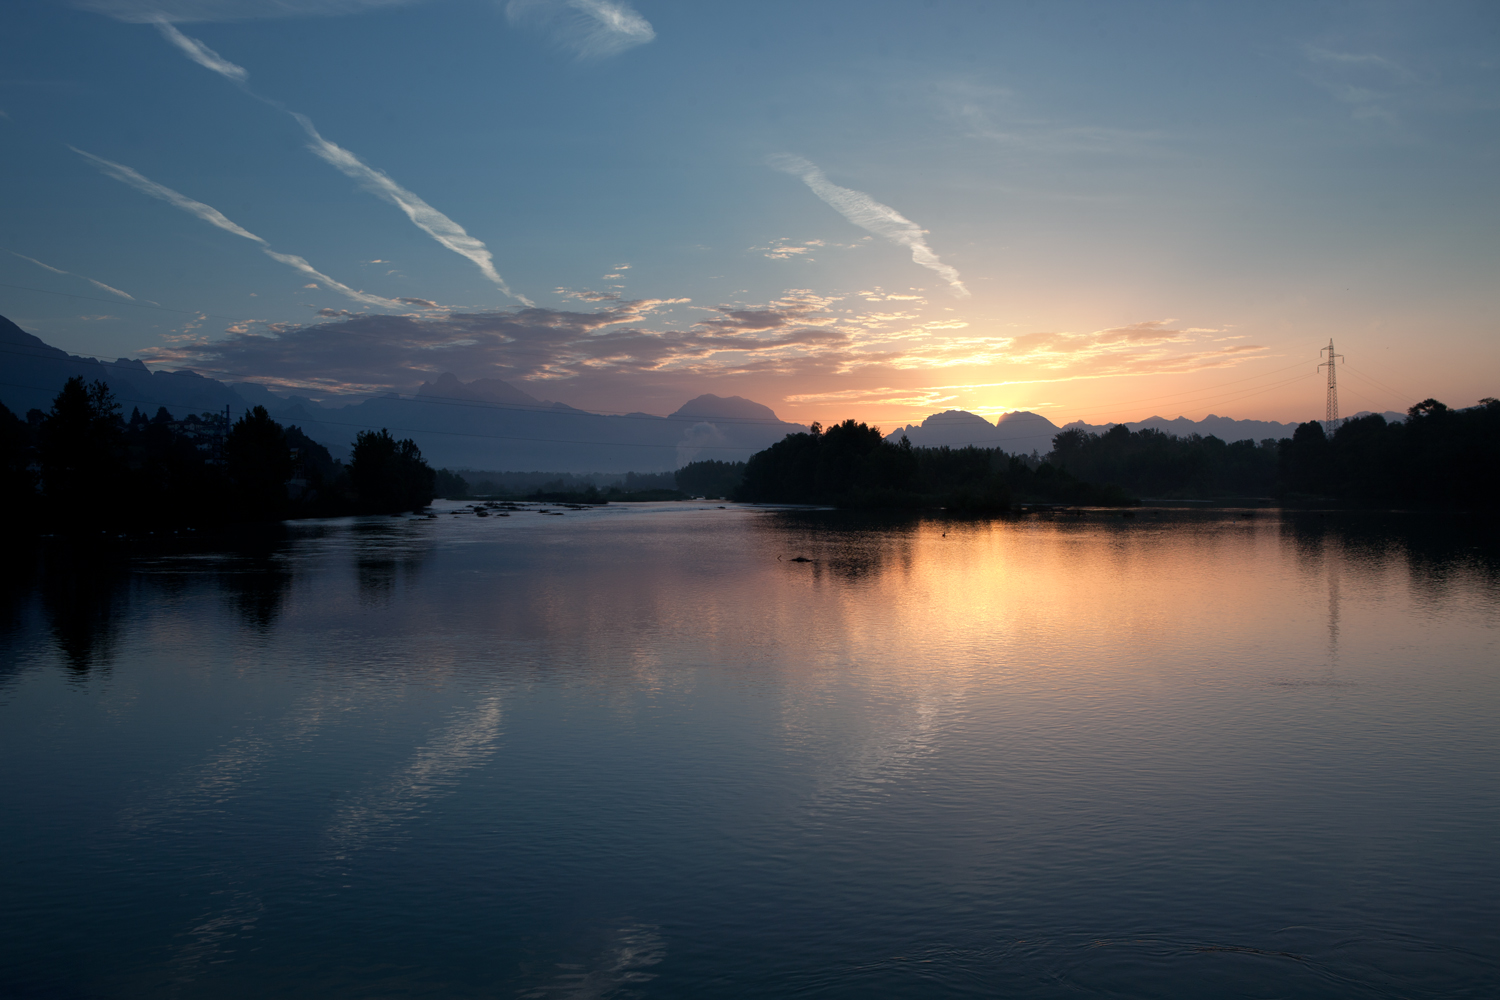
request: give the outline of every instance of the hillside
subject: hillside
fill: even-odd
[[[131,358],[108,362],[66,354],[0,316],[0,350],[6,358],[0,400],[20,416],[34,408],[46,411],[67,378],[107,381],[128,418],[133,407],[151,415],[162,406],[175,416],[230,409],[232,417],[260,404],[281,424],[294,424],[337,456],[344,456],[358,431],[388,428],[396,437],[412,437],[434,467],[548,470],[558,472],[621,471],[668,471],[702,458],[739,462],[803,426],[780,420],[769,407],[735,396],[700,395],[667,417],[641,413],[599,414],[540,399],[497,378],[464,382],[448,372],[421,386],[413,396],[390,395],[339,406],[324,405],[305,396],[275,392],[256,383],[228,383],[191,372],[153,371]]]

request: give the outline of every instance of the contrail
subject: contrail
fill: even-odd
[[[157,19],[154,23],[165,39],[180,49],[193,61],[238,83],[243,84],[248,80],[248,71],[222,57],[202,42],[184,35],[165,19]]]
[[[413,223],[442,245],[469,260],[505,294],[531,308],[532,300],[511,291],[494,266],[492,254],[483,242],[467,233],[463,227],[396,182],[383,172],[367,165],[351,152],[323,138],[308,117],[288,109],[279,103],[256,94],[248,88],[248,71],[224,58],[200,41],[185,35],[164,19],[157,19],[154,23],[165,38],[196,63],[231,80],[253,97],[293,117],[310,138],[309,149],[320,158],[356,181],[368,191],[400,208]],[[575,0],[580,3],[610,5],[609,0]]]
[[[295,255],[278,253],[267,247],[262,250],[269,257],[303,272],[317,279],[333,289],[353,299],[372,305],[376,305],[388,308],[399,308],[403,303],[398,301],[355,290],[316,270],[302,257]]]
[[[361,184],[366,190],[401,209],[413,223],[443,246],[468,259],[503,292],[529,307],[534,304],[527,298],[511,291],[494,267],[491,253],[483,242],[471,236],[457,223],[431,206],[414,193],[402,187],[380,170],[370,167],[349,151],[323,138],[306,116],[289,111],[310,138],[309,148],[326,162]]]
[[[914,262],[941,275],[956,295],[967,298],[969,294],[957,270],[940,259],[926,243],[927,232],[892,208],[877,201],[865,193],[836,185],[829,181],[819,167],[803,158],[787,154],[779,154],[769,158],[770,165],[777,170],[800,177],[815,194],[854,224],[876,235],[909,248]]]
[[[29,256],[12,251],[6,250],[11,254],[57,274],[78,277],[101,289],[131,301],[135,301],[134,297],[128,293],[91,278],[54,267]]]
[[[152,197],[162,200],[219,228],[257,243],[267,256],[316,278],[338,292],[363,303],[389,308],[399,308],[401,304],[393,300],[355,290],[317,271],[303,257],[275,252],[264,239],[234,223],[217,210],[147,178],[131,168],[102,158],[70,146],[73,151],[89,160],[107,175],[123,182]],[[126,294],[114,289],[108,289],[122,295]]]
[[[221,229],[262,244],[267,243],[263,239],[235,224],[221,213],[210,206],[187,197],[171,189],[150,180],[129,167],[101,158],[75,147],[68,146],[75,152],[89,160],[105,174],[123,182],[150,196],[167,202]]]

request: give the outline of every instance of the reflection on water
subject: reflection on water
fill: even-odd
[[[1138,511],[984,521],[661,505],[508,517],[385,518],[293,525],[248,535],[90,553],[44,543],[0,594],[0,801],[7,803],[0,993],[24,995],[335,996],[413,994],[455,997],[1005,995],[1476,996],[1500,978],[1500,735],[1496,734],[1500,551],[1482,523],[1388,515]]]
[[[127,600],[127,567],[122,559],[97,557],[69,546],[60,546],[47,553],[42,568],[40,594],[50,625],[52,637],[68,669],[79,679],[93,668],[107,668],[112,661],[119,627]]]

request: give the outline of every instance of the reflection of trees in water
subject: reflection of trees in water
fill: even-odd
[[[14,541],[14,548],[6,554],[0,565],[3,570],[0,574],[0,687],[7,685],[20,671],[24,658],[17,654],[16,645],[25,642],[27,635],[27,619],[32,610],[39,556],[36,546],[28,538]]]
[[[777,511],[751,523],[753,531],[764,534],[767,547],[785,560],[801,556],[814,561],[810,568],[814,576],[826,574],[849,580],[878,577],[894,563],[909,572],[913,559],[912,543],[926,518],[920,515],[899,513],[825,510]]]
[[[80,679],[95,667],[107,668],[112,661],[118,636],[118,625],[128,605],[128,569],[124,557],[110,551],[84,550],[66,542],[43,550],[40,568],[40,592],[54,640],[69,669]]]
[[[422,564],[431,551],[432,543],[428,538],[412,533],[406,520],[369,521],[353,526],[355,567],[361,598],[368,602],[383,602],[394,594],[399,579],[408,588],[418,581]]]
[[[1405,561],[1413,587],[1423,596],[1437,601],[1447,597],[1459,576],[1467,586],[1476,581],[1491,593],[1500,593],[1500,532],[1491,519],[1481,515],[1438,512],[1420,513],[1364,512],[1287,512],[1281,518],[1281,535],[1294,545],[1299,559],[1308,570],[1320,567],[1325,560],[1336,559],[1350,570],[1382,570],[1398,560]]]
[[[293,577],[279,548],[264,550],[258,547],[248,552],[240,552],[236,562],[222,571],[218,578],[219,585],[247,625],[262,631],[269,629],[277,620],[286,601]]]

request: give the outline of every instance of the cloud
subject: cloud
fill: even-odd
[[[308,148],[317,156],[356,181],[367,190],[401,209],[413,223],[442,245],[472,262],[505,294],[529,306],[530,300],[511,291],[494,267],[492,256],[483,242],[469,235],[461,226],[380,171],[367,165],[352,153],[322,137],[308,117],[287,109],[278,102],[257,95],[246,86],[249,72],[218,55],[201,42],[184,35],[163,19],[154,21],[164,37],[196,63],[241,85],[252,96],[289,115],[298,122],[310,139]]]
[[[1380,119],[1394,125],[1397,121],[1397,108],[1404,103],[1399,92],[1417,83],[1417,76],[1394,61],[1374,53],[1341,52],[1310,44],[1303,46],[1303,55],[1313,67],[1309,77],[1338,101],[1351,106],[1351,116],[1358,120]]]
[[[384,308],[399,308],[400,302],[355,290],[319,272],[300,256],[275,252],[264,239],[234,223],[217,210],[149,179],[132,169],[70,146],[73,151],[86,158],[106,174],[150,196],[166,202],[216,227],[259,244],[263,252],[269,257],[317,279],[336,291],[363,303]],[[126,294],[102,285],[100,286],[119,294]]]
[[[131,301],[134,301],[134,297],[123,291],[91,278],[85,278],[89,283],[100,289]]]
[[[797,259],[811,261],[816,259],[809,255],[823,248],[858,249],[863,243],[843,244],[816,239],[807,240],[798,242],[786,237],[778,237],[765,246],[756,246],[747,248],[749,252],[759,252],[765,257],[778,260]],[[869,240],[871,237],[863,237],[862,240]]]
[[[28,261],[55,274],[79,277],[100,289],[130,301],[135,301],[134,297],[128,293],[91,278],[51,266],[31,257],[11,251],[7,251],[14,256]]]
[[[129,167],[96,156],[75,147],[68,146],[75,152],[87,159],[107,175],[129,185],[150,196],[167,202],[223,230],[264,245],[266,241],[234,223],[214,208],[185,196],[171,189],[150,180]]]
[[[549,32],[556,43],[575,52],[579,58],[598,58],[613,55],[653,40],[656,34],[650,23],[623,0],[510,0],[506,7],[507,17],[514,24],[534,24]]]
[[[779,154],[770,158],[770,165],[777,170],[800,177],[817,196],[855,225],[892,242],[909,248],[914,262],[939,274],[948,284],[956,296],[967,297],[969,293],[955,268],[941,261],[926,243],[927,232],[892,208],[876,201],[867,194],[831,183],[817,166],[802,158],[788,154]]]
[[[370,10],[406,5],[422,0],[74,0],[76,6],[110,16],[122,21],[137,23],[174,22],[216,22],[261,19],[348,15]]]
[[[323,138],[306,116],[289,111],[310,138],[309,148],[318,156],[372,193],[399,208],[418,227],[443,246],[473,262],[484,275],[505,294],[528,306],[533,304],[525,297],[512,292],[494,267],[492,256],[483,242],[471,236],[457,223],[425,202],[422,198],[402,187],[384,173],[367,165],[349,151]]]
[[[176,29],[168,20],[156,20],[156,25],[162,36],[181,50],[193,61],[238,83],[245,83],[248,79],[248,71],[220,56],[201,41],[188,37]]]
[[[895,368],[924,369],[966,366],[1023,365],[1030,369],[1060,373],[1053,377],[998,383],[1009,384],[1132,375],[1183,373],[1213,368],[1230,367],[1264,354],[1265,346],[1233,343],[1222,330],[1173,326],[1171,320],[1152,320],[1089,333],[1037,332],[1007,337],[905,337],[911,342],[898,344],[890,362]]]
[[[901,386],[940,369],[983,368],[996,385],[1024,385],[1132,375],[1183,373],[1234,366],[1266,356],[1264,347],[1237,341],[1224,333],[1156,319],[1088,333],[1038,332],[1007,336],[974,335],[942,319],[891,330],[869,328],[867,317],[846,315],[840,301],[795,289],[768,303],[719,305],[684,329],[669,324],[670,299],[602,300],[575,310],[542,308],[436,315],[357,315],[341,310],[322,310],[323,322],[305,326],[262,323],[235,328],[220,340],[201,334],[175,341],[145,360],[303,388],[318,396],[405,391],[448,371],[462,379],[495,378],[511,381],[546,399],[565,391],[582,400],[609,398],[636,409],[642,397],[667,398],[684,390],[699,393],[707,379],[812,395],[786,396],[791,403],[840,402],[939,408],[973,386]]]
[[[1016,96],[1011,90],[977,84],[971,81],[949,79],[936,84],[932,89],[944,116],[968,138],[985,140],[1023,152],[1044,155],[1103,154],[1140,154],[1159,148],[1163,137],[1160,133],[1120,129],[1116,127],[1063,124],[1025,115],[1018,106]]]
[[[355,290],[316,270],[302,257],[290,254],[281,254],[266,247],[262,250],[268,257],[294,268],[318,280],[330,288],[355,300],[370,305],[385,308],[399,308],[405,300],[394,300]]]
[[[706,320],[686,330],[653,330],[642,325],[655,313],[681,300],[649,299],[607,303],[587,312],[538,308],[429,317],[385,315],[353,316],[345,321],[251,332],[246,328],[220,340],[203,338],[175,343],[148,360],[215,370],[349,392],[408,387],[449,370],[467,379],[485,377],[544,381],[669,376],[689,378],[738,373],[770,373],[834,368],[855,357],[851,352],[857,328],[843,327],[819,307],[823,300],[797,292],[765,305],[746,309],[716,308]]]

